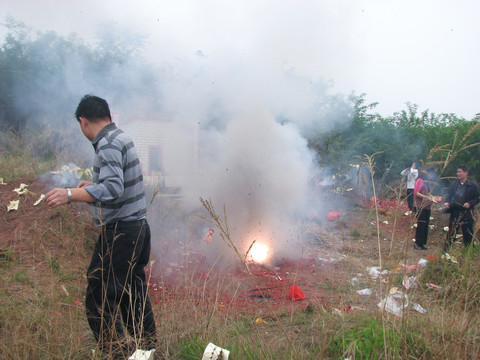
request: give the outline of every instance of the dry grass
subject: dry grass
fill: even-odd
[[[324,297],[307,296],[304,302],[283,302],[281,306],[273,306],[265,300],[266,295],[253,301],[245,298],[251,288],[258,287],[247,267],[219,271],[220,262],[210,266],[195,260],[196,253],[184,253],[175,266],[164,262],[160,256],[153,253],[152,280],[150,295],[157,323],[158,343],[156,359],[200,359],[206,345],[210,342],[230,350],[232,359],[471,359],[480,358],[480,284],[478,280],[480,258],[477,252],[465,253],[461,244],[455,244],[450,255],[456,258],[456,263],[440,257],[445,235],[442,228],[448,218],[436,211],[429,239],[430,252],[414,252],[411,241],[414,219],[399,212],[388,214],[357,206],[343,216],[342,222],[311,221],[303,224],[305,244],[317,258],[335,258],[333,263],[317,262],[318,280],[311,283],[323,291]],[[74,205],[56,210],[40,209],[25,215],[17,224],[14,216],[4,213],[0,238],[0,354],[0,359],[96,359],[91,350],[97,348],[88,326],[83,305],[86,285],[85,275],[96,233],[86,207]],[[407,309],[401,317],[381,312],[377,305],[393,286],[402,289],[402,281],[405,275],[416,277],[417,286],[406,291],[410,304],[417,303],[428,311],[424,315]],[[396,269],[400,263],[411,265],[430,254],[438,255],[426,267],[412,272]],[[366,267],[378,265],[381,256],[382,269],[389,270],[388,275],[376,280],[367,274]],[[305,275],[298,266],[290,275],[293,280]],[[356,290],[370,288],[373,295],[361,297]],[[425,283],[436,283],[442,290],[427,288]],[[11,176],[25,173],[14,170]],[[177,239],[184,244],[192,239]]]
[[[386,314],[382,316],[376,305],[380,294],[384,294],[393,286],[400,286],[403,272],[392,272],[386,279],[387,283],[373,280],[365,273],[365,267],[374,265],[376,253],[376,234],[360,239],[349,236],[342,242],[340,230],[325,233],[323,228],[313,224],[307,224],[308,231],[323,241],[312,241],[311,246],[342,257],[337,266],[340,272],[319,285],[339,295],[335,304],[309,298],[308,305],[301,311],[294,307],[273,310],[261,302],[253,308],[244,309],[235,305],[240,299],[248,274],[233,277],[212,267],[204,269],[194,262],[185,262],[172,283],[169,271],[157,273],[151,296],[157,321],[159,346],[156,358],[175,359],[199,359],[208,341],[231,350],[231,357],[237,359],[296,359],[343,358],[359,356],[362,342],[373,343],[373,338],[366,338],[361,329],[380,330],[394,337],[385,337],[388,346],[395,344],[397,351],[382,348],[375,350],[378,358],[403,359],[443,359],[478,358],[480,347],[478,339],[480,321],[478,309],[480,293],[477,277],[480,263],[477,255],[464,255],[460,246],[456,246],[452,255],[458,257],[458,264],[439,259],[416,274],[419,287],[408,291],[409,300],[420,304],[429,311],[424,315],[407,310],[401,318]],[[94,358],[91,352],[95,345],[86,321],[83,304],[86,265],[89,260],[90,244],[87,239],[93,236],[90,222],[87,216],[79,218],[74,212],[63,211],[51,221],[42,225],[37,223],[16,232],[14,242],[2,243],[2,265],[0,273],[3,282],[1,295],[0,326],[2,341],[0,349],[3,359],[79,359]],[[385,256],[384,267],[391,270],[396,266],[398,258]],[[373,289],[373,296],[360,297],[355,291],[366,287]],[[433,282],[442,287],[443,291],[435,291],[422,286],[427,282]],[[367,234],[372,225],[359,224],[359,232]],[[357,284],[351,284],[353,274],[364,273]],[[16,245],[21,243],[32,245],[19,251]],[[435,233],[431,240],[432,246],[440,241]],[[402,239],[393,248],[403,249]],[[372,318],[384,326],[378,327],[371,323]],[[256,323],[257,318],[262,318],[266,323]],[[334,342],[343,336],[345,343]],[[412,264],[416,258],[409,256],[408,261]],[[352,334],[357,335],[356,342],[351,341]]]

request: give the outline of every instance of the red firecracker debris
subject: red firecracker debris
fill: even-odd
[[[205,242],[210,243],[211,243],[212,237],[214,233],[214,229],[212,229],[210,228],[207,235],[206,236],[204,240]]]
[[[306,297],[301,289],[295,284],[291,286],[289,290],[289,296],[292,301],[295,301],[304,300]]]
[[[332,212],[328,212],[326,216],[327,220],[332,221],[338,219],[341,215],[341,213],[334,211],[330,211]]]
[[[397,201],[393,200],[388,200],[376,198],[376,200],[373,196],[369,201],[366,201],[366,206],[371,208],[375,208],[375,202],[379,210],[384,209],[382,210],[389,209],[395,209],[401,206],[406,207],[407,205],[402,203],[402,202],[398,203]]]
[[[430,254],[429,256],[428,254],[427,260],[431,262],[438,260],[438,256],[435,254]]]

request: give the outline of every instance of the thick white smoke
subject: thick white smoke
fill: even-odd
[[[176,142],[178,158],[171,171],[178,175],[183,196],[182,203],[187,214],[198,211],[201,206],[199,197],[211,200],[218,215],[223,218],[225,208],[231,237],[239,251],[244,255],[253,241],[267,243],[270,248],[270,260],[274,261],[285,256],[297,257],[301,251],[299,222],[311,203],[311,181],[315,173],[314,156],[307,146],[307,142],[301,134],[298,126],[315,118],[322,120],[318,111],[318,102],[325,101],[326,93],[317,93],[309,80],[292,77],[292,73],[281,69],[262,69],[237,63],[235,67],[222,66],[223,62],[210,62],[201,58],[202,67],[197,68],[197,72],[182,67],[176,71],[175,81],[166,85],[167,109],[182,126],[184,133]],[[203,239],[211,226],[206,222],[199,221],[194,224],[184,225],[190,228],[199,227],[185,236],[193,236],[194,247],[205,252],[208,258],[215,260],[219,257],[229,259],[235,256],[233,250],[224,244],[217,231],[211,244],[204,243]],[[192,218],[175,219],[177,229]],[[188,74],[188,81],[179,78],[177,74]]]

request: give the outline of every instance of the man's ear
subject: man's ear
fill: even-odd
[[[87,122],[86,118],[82,117],[79,117],[79,119],[81,127],[89,126],[88,125],[88,120]]]

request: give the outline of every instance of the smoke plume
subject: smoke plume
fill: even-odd
[[[173,82],[166,85],[163,93],[168,94],[165,104],[168,111],[181,125],[184,132],[176,142],[179,161],[175,161],[175,169],[169,169],[179,175],[183,211],[178,218],[167,213],[154,232],[172,235],[159,235],[171,246],[177,239],[179,228],[189,227],[188,235],[194,248],[203,252],[212,262],[221,258],[230,263],[235,254],[222,240],[218,233],[214,234],[211,245],[202,241],[212,226],[205,221],[196,220],[187,214],[209,217],[201,208],[199,197],[211,200],[219,216],[223,218],[225,213],[228,222],[231,238],[240,252],[244,255],[253,241],[265,243],[270,247],[270,263],[284,257],[297,257],[302,250],[301,231],[299,226],[309,210],[319,205],[312,202],[313,180],[318,173],[313,152],[309,149],[301,131],[310,128],[313,122],[318,121],[316,127],[324,130],[333,125],[325,121],[334,114],[328,114],[323,106],[329,102],[328,88],[299,76],[292,70],[258,68],[252,65],[219,61],[209,61],[202,57],[195,71],[180,64],[175,74],[196,74],[186,79],[175,77]],[[345,124],[349,119],[346,114],[337,114]]]

